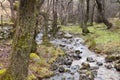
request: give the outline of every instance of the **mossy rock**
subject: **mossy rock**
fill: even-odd
[[[106,62],[112,62],[117,60],[120,59],[120,56],[118,55],[108,55],[105,59]]]
[[[90,64],[88,63],[84,63],[83,61],[81,69],[90,69]]]
[[[48,78],[53,75],[53,72],[46,68],[38,68],[38,73],[37,77],[44,78]]]
[[[48,47],[44,45],[41,45],[37,47],[37,54],[41,57],[47,60],[49,64],[50,63],[51,63],[56,60],[56,58],[60,55],[64,55],[63,49],[62,51],[60,48],[55,48],[54,46],[50,46]]]
[[[0,76],[2,76],[6,71],[6,69],[1,69],[0,72]]]
[[[34,60],[35,61],[40,62],[40,57],[35,53],[31,53],[30,55],[30,59]]]
[[[115,65],[114,66],[117,71],[120,71],[120,63],[115,63]]]
[[[30,74],[27,79],[28,80],[37,80],[36,76],[34,74]]]
[[[1,24],[0,22],[0,26],[13,26],[15,24],[13,22],[9,21],[8,22],[4,22]]]
[[[19,7],[19,1],[15,1],[13,5],[14,5],[14,10],[17,11]]]
[[[64,53],[60,48],[56,48],[53,46],[52,45],[48,47],[44,45],[39,45],[37,48],[37,53],[31,53],[30,56],[30,60],[31,62],[29,66],[29,70],[33,72],[35,76],[41,80],[42,78],[46,78],[51,76],[52,74],[53,76],[53,73],[50,69],[49,71],[51,64],[51,63],[55,61],[59,55],[63,55]]]

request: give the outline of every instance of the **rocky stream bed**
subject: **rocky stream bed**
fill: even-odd
[[[59,33],[57,37],[59,37],[51,40],[49,41],[55,45],[55,47],[60,47],[65,53],[65,55],[59,56],[56,61],[54,61],[51,65],[51,69],[54,73],[55,74],[51,77],[43,80],[120,80],[120,55],[109,55],[111,56],[105,55],[101,55],[96,53],[89,50],[87,46],[85,46],[84,41],[82,38],[72,35],[68,33],[65,33],[64,36],[61,37],[61,33]],[[8,38],[11,30],[8,30],[12,28],[11,27],[7,28],[5,27],[4,29],[0,28],[0,39]],[[42,41],[42,35],[43,34],[39,33],[36,39],[36,40],[39,45]]]
[[[63,56],[59,56],[56,61],[51,64],[51,70],[54,71],[54,76],[53,76],[48,79],[42,79],[45,80],[120,80],[120,72],[117,71],[114,67],[114,62],[108,60],[110,60],[109,56],[108,58],[104,58],[107,56],[105,54],[104,56],[91,51],[84,45],[84,40],[78,37],[72,37],[74,36],[68,33],[66,34],[65,34],[63,38],[58,38],[50,41],[57,47],[59,47],[63,49],[65,53],[65,55]],[[38,37],[36,39],[38,44],[41,43],[41,38],[42,34],[38,34]],[[118,70],[120,69],[118,68],[117,68]]]

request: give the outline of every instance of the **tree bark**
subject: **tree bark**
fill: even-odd
[[[15,16],[13,2],[14,4],[15,0],[8,0],[10,4],[11,14],[11,19],[14,23],[15,21]]]
[[[42,41],[43,39],[43,44],[47,46],[49,42],[48,35],[48,14],[44,12],[40,12],[40,14],[44,19],[44,29],[43,38]]]
[[[102,20],[102,21],[107,27],[107,29],[110,29],[112,27],[112,23],[109,22],[105,17],[104,12],[104,8],[102,4],[102,0],[96,0],[97,6],[98,11],[100,15],[99,16]]]
[[[88,32],[89,34],[89,31],[87,27],[88,15],[89,9],[86,9],[85,8],[85,4],[84,0],[80,0],[81,2],[82,15],[82,20],[80,24],[81,24],[82,32],[83,33],[87,34]],[[89,0],[87,0],[87,8],[88,8],[89,4],[88,6],[89,3]]]
[[[58,0],[53,0],[53,18],[52,31],[52,36],[55,37],[57,29],[57,17],[58,19],[57,14],[57,6]]]
[[[35,12],[36,10],[36,25],[34,31],[34,38],[32,43],[33,45],[31,51],[31,53],[35,53],[37,49],[36,45],[37,46],[36,40],[35,42],[36,36],[38,33],[38,29],[39,19],[39,15],[42,5],[44,2],[44,0],[39,0],[37,1],[36,2],[35,10],[36,8]]]
[[[93,26],[94,16],[95,4],[96,6],[95,0],[92,1],[92,7],[91,5],[92,10],[91,8],[90,20],[90,26]]]
[[[35,19],[35,6],[34,8],[36,1],[34,0],[20,0],[20,4],[18,16],[18,21],[16,29],[16,32],[14,36],[12,49],[12,53],[11,62],[10,66],[6,72],[6,73],[0,80],[26,80],[27,78],[28,73],[29,57],[31,51],[32,45],[33,44],[31,44],[34,38],[34,32],[36,20]]]

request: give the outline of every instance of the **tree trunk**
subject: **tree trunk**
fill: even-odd
[[[35,19],[35,9],[34,7],[36,2],[34,1],[36,0],[20,0],[20,4],[18,16],[18,21],[16,29],[16,31],[13,42],[12,51],[11,63],[10,66],[6,72],[6,73],[0,80],[26,80],[27,78],[28,73],[29,57],[31,51],[32,45],[33,44],[31,44],[34,38],[34,32],[36,20]]]
[[[86,9],[85,8],[85,4],[84,0],[80,0],[81,2],[82,15],[82,19],[81,24],[82,32],[86,34],[87,33],[89,33],[89,31],[87,27],[88,15],[89,9]],[[89,4],[88,6],[89,3],[89,0],[87,0],[87,8],[88,8]]]
[[[8,0],[10,4],[11,14],[11,19],[14,23],[15,21],[15,16],[13,2],[14,4],[15,0]]]
[[[103,23],[107,26],[107,29],[110,29],[112,27],[112,23],[109,22],[105,17],[104,12],[104,8],[102,4],[102,0],[96,0],[97,6],[98,11],[100,15],[100,19],[101,18]]]
[[[95,5],[96,5],[95,0],[92,1],[92,7],[91,5],[92,10],[91,8],[90,20],[90,26],[93,26],[94,17],[94,13]]]
[[[44,19],[44,29],[43,38],[42,41],[43,39],[43,44],[47,46],[49,42],[48,35],[48,14],[44,12],[40,12],[40,14]]]
[[[57,17],[58,19],[57,14],[57,6],[58,0],[53,0],[53,18],[52,31],[52,36],[55,37],[57,29]]]
[[[44,0],[38,0],[36,3],[36,8],[35,6],[36,11],[35,9],[36,13],[36,25],[34,30],[35,34],[34,32],[34,38],[32,43],[33,45],[31,51],[31,53],[35,53],[37,49],[37,47],[36,49],[37,44],[35,40],[36,38],[37,33],[38,35],[38,28],[39,20],[38,22],[39,18],[39,15],[42,5],[44,2]]]

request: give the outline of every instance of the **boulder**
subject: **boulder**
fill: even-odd
[[[110,69],[114,67],[110,64],[107,64],[104,66],[108,69]]]
[[[104,64],[102,62],[98,62],[96,63],[98,66],[102,66]]]
[[[73,37],[71,34],[67,33],[65,35],[64,33],[64,38],[65,38],[69,39]]]
[[[59,67],[59,72],[62,73],[66,72],[65,71],[65,68],[62,66]]]
[[[59,44],[60,47],[65,47],[67,45],[63,44]]]
[[[115,63],[114,68],[118,71],[120,71],[120,60],[117,60]]]
[[[58,66],[58,65],[54,63],[54,64],[51,65],[51,69],[52,71],[57,70]]]
[[[115,63],[115,65],[114,66],[117,71],[120,71],[120,63]]]
[[[120,55],[108,55],[105,59],[106,62],[112,62],[117,60],[120,59]]]
[[[65,65],[71,65],[73,61],[74,60],[68,57],[67,56],[64,62]]]
[[[90,69],[90,64],[88,63],[83,62],[82,64],[82,68],[80,69]]]

